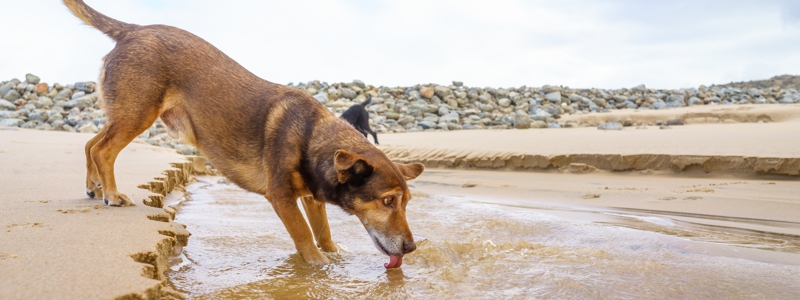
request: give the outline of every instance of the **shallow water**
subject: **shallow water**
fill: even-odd
[[[515,299],[545,298],[614,299],[669,298],[744,298],[793,299],[800,293],[800,265],[772,264],[718,254],[745,252],[780,252],[789,255],[799,252],[798,242],[790,237],[734,231],[708,226],[689,226],[662,216],[648,216],[625,212],[592,212],[558,211],[483,203],[473,199],[415,194],[407,209],[408,220],[419,248],[404,258],[402,269],[385,270],[383,266],[389,259],[375,248],[357,218],[329,205],[328,212],[333,238],[342,251],[328,256],[334,263],[324,266],[306,265],[295,251],[289,235],[265,198],[242,190],[215,177],[204,177],[188,187],[189,199],[178,204],[177,221],[186,224],[192,235],[181,256],[175,258],[169,276],[174,287],[195,299],[261,299],[310,298],[343,299],[383,298],[392,299],[424,298]]]

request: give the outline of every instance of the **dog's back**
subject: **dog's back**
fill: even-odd
[[[221,172],[228,175],[232,181],[251,191],[264,192],[267,180],[237,175],[262,173],[269,161],[292,160],[287,153],[298,152],[304,147],[300,142],[290,144],[298,149],[277,153],[263,153],[263,149],[273,149],[272,141],[285,140],[302,141],[298,133],[309,132],[319,123],[335,117],[325,106],[300,91],[264,80],[253,74],[205,40],[185,30],[165,25],[134,25],[115,20],[97,12],[80,1],[63,1],[82,21],[98,29],[116,41],[116,46],[105,58],[99,81],[101,95],[110,123],[106,125],[107,130],[119,127],[132,128],[125,130],[141,132],[157,118],[161,118],[170,130],[184,141],[195,146],[208,157]],[[287,146],[274,147],[283,150]]]

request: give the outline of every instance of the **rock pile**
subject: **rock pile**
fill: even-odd
[[[378,132],[405,132],[437,130],[559,128],[576,127],[575,123],[560,124],[558,120],[563,114],[583,114],[621,109],[649,110],[698,105],[719,105],[797,103],[800,97],[794,77],[784,77],[763,82],[782,84],[764,88],[751,87],[759,84],[744,88],[717,86],[672,90],[649,89],[644,84],[632,88],[610,89],[573,89],[561,86],[521,87],[511,88],[469,87],[457,81],[448,86],[431,84],[406,87],[375,87],[358,80],[348,83],[329,84],[317,80],[288,86],[305,91],[338,115],[351,106],[365,100],[368,95],[373,96],[369,107],[372,128]],[[27,74],[24,81],[14,79],[0,83],[0,126],[89,133],[95,133],[102,129],[106,120],[94,81],[64,85],[43,83],[36,75]],[[180,143],[168,135],[165,125],[159,121],[139,137],[150,144],[173,148],[184,154],[196,154],[196,149]]]
[[[575,89],[559,86],[504,88],[481,88],[464,86],[462,82],[455,81],[449,86],[431,84],[408,87],[375,87],[356,80],[351,83],[328,84],[320,81],[313,81],[290,86],[305,91],[324,104],[333,112],[339,114],[349,107],[366,99],[367,95],[372,95],[372,103],[368,108],[373,129],[378,132],[408,132],[430,130],[559,128],[576,126],[576,124],[559,124],[558,119],[565,114],[583,114],[597,112],[606,112],[617,109],[666,109],[696,105],[716,105],[797,103],[800,98],[800,91],[796,87],[786,88],[779,86],[760,89],[751,87],[746,89],[718,86],[671,90],[648,89],[645,85],[619,89]]]
[[[99,107],[101,103],[95,82],[78,82],[74,84],[63,85],[56,83],[51,85],[41,82],[39,77],[31,74],[27,74],[24,81],[14,79],[0,83],[0,126],[87,133],[96,133],[103,128],[106,122],[105,112]],[[165,125],[159,120],[139,137],[148,143],[158,146],[173,148],[186,155],[194,155],[198,154],[194,147],[182,144],[168,135]]]

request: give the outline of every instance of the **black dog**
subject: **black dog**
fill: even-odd
[[[377,135],[376,132],[372,131],[369,125],[369,114],[365,107],[371,103],[371,94],[367,99],[367,100],[360,104],[354,105],[347,109],[340,117],[345,120],[349,123],[366,137],[368,137],[368,133],[372,135],[374,140],[375,144],[378,145]]]

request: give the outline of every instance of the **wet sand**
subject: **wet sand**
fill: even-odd
[[[582,205],[580,200],[561,201],[558,189],[538,188],[545,193],[497,191],[514,187],[494,186],[493,172],[476,173],[457,171],[445,174],[434,172],[425,175],[412,185],[414,197],[408,206],[408,219],[419,249],[405,257],[402,269],[385,270],[382,266],[386,259],[373,245],[358,220],[333,206],[328,209],[333,238],[343,252],[328,255],[333,263],[325,266],[309,266],[296,254],[291,240],[268,202],[261,196],[246,192],[218,177],[204,177],[188,187],[190,197],[178,205],[178,219],[192,228],[193,235],[182,256],[174,259],[169,276],[174,288],[196,299],[283,299],[306,298],[344,299],[397,299],[420,298],[461,299],[552,299],[575,298],[607,299],[676,298],[709,299],[791,299],[800,287],[800,242],[793,236],[709,225],[703,226],[670,215]],[[577,178],[584,175],[555,174],[541,184],[559,181],[574,182],[577,190],[593,180]],[[442,181],[472,179],[484,180],[478,186],[466,188]]]
[[[169,221],[171,217],[164,209],[144,205],[142,200],[161,196],[136,186],[150,182],[159,183],[156,177],[174,181],[178,178],[161,174],[166,170],[178,171],[170,163],[186,162],[185,158],[172,150],[134,143],[121,152],[116,164],[116,177],[119,189],[138,203],[135,207],[110,208],[103,205],[102,200],[91,200],[84,194],[85,180],[84,143],[94,135],[17,129],[19,130],[0,130],[0,165],[4,169],[0,175],[0,268],[0,299],[113,299],[123,297],[134,299],[151,299],[169,295],[162,287],[163,272],[177,236],[189,234],[181,227]]]

